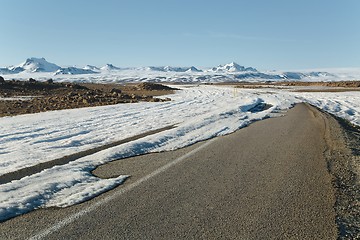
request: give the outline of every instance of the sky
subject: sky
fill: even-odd
[[[120,67],[145,66],[185,66],[210,67],[234,61],[242,65],[266,70],[355,67],[360,67],[360,0],[241,0],[94,0],[63,0],[59,1],[39,0],[0,0],[0,67],[16,65],[31,57],[42,57],[61,66],[83,66],[87,64],[100,66],[110,63]]]

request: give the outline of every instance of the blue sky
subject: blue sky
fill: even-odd
[[[44,57],[49,61],[62,65],[73,65],[82,66],[86,64],[101,65],[112,63],[119,66],[134,66],[165,65],[188,66],[192,65],[206,67],[234,61],[242,65],[256,67],[260,69],[295,69],[345,67],[360,67],[360,0],[223,0],[219,1],[205,0],[65,0],[58,1],[46,0],[0,0],[1,11],[0,18],[0,66],[17,64],[29,57]]]

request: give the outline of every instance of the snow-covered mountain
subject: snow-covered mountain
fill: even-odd
[[[179,67],[165,66],[164,68],[163,66],[163,71],[168,72],[184,72],[188,69],[187,68]]]
[[[26,70],[21,67],[17,66],[10,66],[12,67],[8,67],[7,69],[10,73],[8,74],[16,74],[24,71]]]
[[[99,72],[100,70],[100,68],[92,65],[87,65],[82,69],[94,71],[95,72]]]
[[[185,71],[185,72],[192,73],[201,72],[203,71],[193,66],[192,66]]]
[[[295,80],[300,80],[306,78],[321,78],[332,77],[336,77],[334,76],[336,75],[325,72],[284,72],[280,74],[278,74],[280,78],[284,79]]]
[[[45,80],[54,76],[60,81],[124,82],[148,81],[157,82],[182,82],[186,83],[199,82],[205,82],[210,83],[215,82],[262,81],[316,81],[353,80],[360,79],[360,70],[354,71],[354,75],[350,74],[346,71],[338,73],[333,71],[327,72],[326,70],[298,71],[259,71],[252,67],[244,67],[234,62],[216,67],[199,69],[194,66],[188,67],[184,67],[162,66],[158,67],[154,66],[135,68],[120,68],[111,64],[107,64],[101,68],[91,65],[87,65],[83,68],[73,67],[61,67],[53,63],[46,61],[45,58],[29,58],[24,62],[16,66],[0,68],[0,75],[11,75],[7,78],[25,79],[34,78],[41,80]],[[17,76],[10,76],[15,74]]]
[[[111,64],[107,64],[99,69],[102,71],[117,71],[122,69]]]
[[[167,66],[159,67],[149,66],[151,67],[139,68],[137,69],[140,70],[150,71],[163,72],[180,72],[178,73],[185,72],[202,72],[202,70],[200,70],[193,66],[189,67],[177,67]]]
[[[17,66],[9,68],[9,70],[13,71],[14,72],[21,72],[21,68],[23,71],[32,72],[54,72],[61,68],[57,65],[53,63],[48,62],[45,58],[27,58],[26,61]]]
[[[0,68],[0,74],[5,74],[5,75],[14,73],[14,72],[7,68]]]
[[[219,65],[216,67],[211,68],[210,71],[217,72],[242,72],[246,71],[251,72],[256,72],[258,71],[254,68],[250,67],[245,67],[238,64],[234,62],[231,62],[231,63],[223,65]]]
[[[72,67],[68,67],[66,68],[61,68],[57,70],[54,74],[55,75],[62,75],[67,74],[71,75],[80,74],[92,74],[99,73],[89,69]]]
[[[168,72],[200,72],[202,71],[193,66],[189,67],[177,67],[165,66],[164,68],[163,66],[163,71]]]

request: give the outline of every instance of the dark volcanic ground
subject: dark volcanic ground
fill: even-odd
[[[107,84],[86,84],[64,83],[55,83],[50,80],[46,82],[40,82],[30,78],[29,81],[0,81],[0,117],[5,116],[11,116],[20,114],[33,113],[56,110],[116,104],[125,103],[133,103],[141,101],[155,102],[170,101],[170,98],[163,98],[153,97],[174,93],[175,89],[163,85],[151,83],[143,83],[131,85]]]

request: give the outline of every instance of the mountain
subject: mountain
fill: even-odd
[[[15,74],[25,71],[25,69],[21,67],[17,66],[9,66],[11,67],[4,68],[0,68],[0,74]]]
[[[7,69],[12,73],[10,74],[16,74],[24,71],[25,69],[21,67],[17,66],[12,66]]]
[[[219,65],[216,67],[211,68],[210,72],[211,71],[216,72],[242,72],[246,71],[251,72],[256,72],[258,71],[254,68],[250,67],[245,68],[245,67],[238,64],[234,62],[231,62],[231,63],[224,65]]]
[[[54,74],[55,75],[65,75],[69,74],[69,75],[86,74],[90,74],[99,73],[89,69],[85,69],[73,67],[68,67],[66,68],[61,68],[57,70]]]
[[[11,69],[6,68],[0,68],[0,74],[12,74],[15,73],[10,70]]]
[[[87,65],[82,69],[94,71],[95,72],[100,71],[100,68],[97,67],[92,65]]]
[[[166,66],[164,68],[163,66],[163,71],[168,72],[184,72],[188,69],[186,68],[178,67]]]
[[[278,75],[284,79],[300,80],[305,77],[307,76],[303,73],[297,72],[285,72],[281,74]]]
[[[17,66],[9,69],[12,71],[18,71],[21,69],[23,69],[23,71],[32,72],[54,72],[61,68],[57,65],[53,63],[48,62],[45,58],[27,58],[26,61]]]
[[[165,72],[198,72],[201,71],[196,68],[192,66],[193,67],[176,67],[166,66],[163,68]]]
[[[200,70],[193,66],[191,67],[174,67],[170,66],[158,67],[157,67],[152,66],[148,67],[140,69],[139,70],[153,71],[164,72],[202,72],[202,70]]]
[[[335,77],[336,75],[326,72],[311,72],[307,74],[311,77]]]
[[[106,65],[100,68],[100,70],[105,71],[115,71],[120,70],[122,69],[111,64],[106,64]]]
[[[159,71],[163,72],[164,70],[164,68],[163,67],[159,67],[149,66],[150,67],[145,67],[137,68],[137,70],[144,71]]]
[[[244,72],[242,73],[241,73],[233,75],[237,80],[252,80],[256,79],[267,80],[284,80],[287,78],[283,76],[276,74],[269,74],[258,72]]]
[[[337,77],[333,74],[332,74],[325,72],[283,72],[283,73],[279,75],[284,79],[295,80],[301,80],[307,78],[316,78],[333,77]]]
[[[185,71],[186,72],[191,73],[194,72],[192,73],[198,72],[202,72],[202,70],[200,70],[193,66],[192,66]]]

